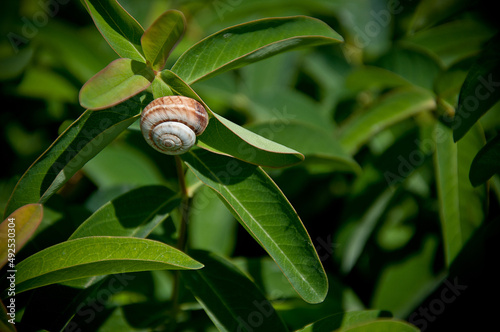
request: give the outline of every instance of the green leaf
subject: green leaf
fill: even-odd
[[[0,225],[0,240],[3,245],[0,249],[0,268],[4,266],[8,259],[8,253],[12,253],[14,257],[31,237],[39,225],[43,217],[43,208],[41,204],[28,204],[19,208],[7,217]],[[14,242],[8,241],[13,238]],[[9,246],[14,243],[13,247]]]
[[[95,75],[84,84],[80,92],[79,98],[81,106],[88,109],[99,110],[111,107],[116,105],[148,88],[155,77],[154,73],[146,64],[129,59],[121,58],[112,62],[105,68]]]
[[[299,152],[265,138],[226,119],[221,116],[214,113],[213,122],[212,119],[204,132],[199,138],[198,146],[215,153],[219,154],[232,156],[239,159],[256,165],[276,168],[290,166],[298,163],[304,160],[304,156]]]
[[[211,77],[226,71],[244,66],[254,62],[262,60],[274,55],[301,47],[343,42],[343,38],[322,21],[304,16],[293,16],[295,17],[269,18],[252,21],[224,29],[204,39],[193,46],[182,55],[171,69],[189,84]]]
[[[12,79],[17,77],[22,74],[22,73],[31,61],[34,53],[34,47],[27,47],[16,52],[9,48],[9,51],[5,51],[1,48],[0,55],[0,81],[4,81]]]
[[[228,208],[242,225],[269,254],[276,262],[299,295],[306,301],[312,303],[318,303],[324,300],[328,287],[326,275],[308,234],[297,214],[281,191],[265,172],[259,167],[238,160],[197,149],[185,154],[181,157],[201,181],[216,191]]]
[[[453,119],[453,137],[455,142],[461,139],[468,131],[479,119],[483,115],[500,99],[500,34],[488,42],[481,54],[470,70],[460,91],[459,99],[456,113]]]
[[[22,176],[11,195],[5,211],[4,216],[8,215],[21,206],[32,203],[44,203],[55,193],[80,169],[116,137],[139,117],[141,110],[147,103],[140,95],[117,106],[103,111],[95,112],[89,110],[85,112],[57,138],[55,142],[40,156]]]
[[[369,238],[372,234],[374,229],[388,205],[394,194],[394,188],[387,188],[373,203],[372,205],[368,207],[348,240],[343,251],[341,266],[341,271],[345,274],[349,273],[359,258]]]
[[[196,191],[190,208],[188,230],[190,248],[207,250],[211,252],[229,257],[232,253],[235,246],[237,234],[237,223],[232,215],[211,189],[207,186],[203,186]]]
[[[469,177],[471,184],[475,187],[485,182],[495,174],[500,173],[500,135],[498,135],[490,140],[477,154],[474,158],[470,170]]]
[[[272,167],[283,167],[292,165],[298,163],[304,159],[303,155],[296,151],[287,147],[269,140],[233,123],[212,111],[191,88],[174,73],[168,70],[163,70],[160,77],[165,81],[176,94],[190,97],[197,100],[202,103],[211,116],[209,123],[203,134],[198,137],[198,146],[215,153],[225,155],[229,155],[247,162],[258,165]]]
[[[406,87],[394,90],[383,96],[381,100],[370,108],[363,114],[352,118],[341,130],[340,137],[341,144],[347,152],[353,154],[364,144],[376,134],[391,125],[423,111],[432,110],[435,106],[435,102],[432,93],[426,90],[416,87]]]
[[[105,204],[80,225],[76,231],[70,236],[69,240],[85,237],[94,236],[124,236],[140,238],[145,238],[150,234],[152,230],[167,218],[169,214],[180,202],[178,195],[169,189],[163,186],[144,186],[128,192]],[[140,205],[134,204],[140,200]]]
[[[181,11],[174,10],[167,10],[145,31],[141,39],[142,46],[146,59],[153,70],[161,70],[165,65],[166,60],[172,51],[183,36],[185,29],[185,18]]]
[[[408,323],[403,321],[382,319],[375,321],[366,323],[362,323],[358,325],[349,328],[343,329],[338,330],[338,332],[421,332],[418,328]]]
[[[384,268],[374,288],[374,293],[369,307],[380,308],[384,308],[389,311],[396,317],[406,317],[433,292],[442,280],[442,276],[436,276],[433,272],[433,266],[438,249],[439,242],[437,236],[427,236],[423,241],[418,250],[407,255],[405,260],[396,262],[390,263]]]
[[[44,99],[48,101],[57,101],[69,103],[74,103],[78,95],[78,91],[72,83],[61,75],[52,70],[48,70],[43,68],[31,66],[26,69],[21,81],[15,90],[17,94],[24,97]]]
[[[155,77],[151,85],[151,88],[154,99],[160,98],[160,97],[173,95],[173,93],[169,86],[159,77]]]
[[[25,259],[17,265],[16,286],[17,293],[52,284],[87,277],[119,273],[171,269],[177,270],[190,269],[198,269],[204,266],[177,249],[160,242],[151,240],[126,237],[85,237],[60,243],[45,249]]]
[[[308,325],[301,329],[295,332],[330,332],[334,330],[347,328],[357,324],[375,320],[380,317],[390,317],[390,313],[385,311],[377,310],[367,310],[363,311],[359,311],[341,312],[324,318],[314,323]]]
[[[429,27],[457,13],[457,12],[465,7],[469,3],[465,0],[446,0],[438,2],[431,0],[424,0],[419,2],[411,20],[410,29],[410,33],[414,33],[415,31]]]
[[[441,62],[447,67],[465,58],[476,55],[486,41],[493,36],[496,30],[493,29],[479,20],[468,18],[470,19],[456,19],[428,29],[424,29],[408,36],[401,40],[401,44],[408,45],[412,48],[420,48],[425,52],[433,54],[440,58]]]
[[[140,238],[146,238],[152,231],[157,226],[167,218],[172,210],[180,204],[180,199],[174,192],[163,186],[144,186],[128,192],[105,204],[80,225],[76,230],[69,238],[69,240],[86,237],[95,236],[124,236]],[[93,276],[93,278],[89,278],[74,280],[65,283],[65,285],[78,288],[85,288],[101,279]],[[140,205],[134,203],[138,201],[142,201]]]
[[[181,275],[187,286],[202,306],[219,331],[252,331],[258,319],[258,329],[264,331],[288,331],[270,303],[254,283],[233,265],[229,262],[211,253],[200,251],[195,251],[188,253],[194,258],[204,263],[204,268],[198,271],[183,271]]]
[[[160,167],[155,163],[151,159],[142,149],[135,148],[128,144],[124,144],[124,142],[118,141],[109,145],[83,167],[85,173],[99,189],[111,188],[121,186],[140,186],[156,184],[166,184],[167,181],[161,172]]]
[[[422,87],[425,89],[432,90],[434,86],[434,82],[437,76],[441,71],[441,65],[436,57],[431,55],[427,51],[416,48],[407,48],[398,45],[378,59],[376,65],[393,72],[415,85]]]
[[[483,144],[484,137],[478,126],[469,132],[458,144],[454,143],[451,129],[438,122],[435,129],[436,150],[435,155],[435,168],[439,202],[439,209],[446,262],[449,267],[470,236],[482,222],[484,218],[483,203],[486,194],[485,187],[473,188],[468,178],[469,168],[472,162],[473,156],[477,154]]]
[[[330,132],[320,127],[299,121],[289,121],[285,124],[280,124],[275,121],[270,121],[248,126],[245,128],[279,143],[284,144],[298,151],[306,156],[305,165],[309,165],[309,161],[315,164],[320,161],[331,169],[355,172],[360,172],[361,168],[351,156],[346,153],[340,145],[339,140]]]
[[[146,62],[143,51],[141,47],[141,37],[144,33],[144,29],[140,25],[116,0],[84,0],[88,11],[100,32],[112,48],[120,57],[127,58],[142,62]]]
[[[106,45],[97,45],[93,38],[88,35],[82,34],[82,29],[72,23],[61,20],[51,20],[48,24],[39,30],[37,37],[38,42],[46,48],[51,50],[50,54],[55,57],[52,61],[56,62],[58,67],[62,67],[81,83],[84,83],[116,57],[112,52],[108,52]]]
[[[385,68],[373,66],[363,66],[353,70],[346,78],[345,84],[348,89],[354,92],[359,92],[366,89],[383,89],[392,88],[411,85],[410,81],[409,81],[398,74]]]

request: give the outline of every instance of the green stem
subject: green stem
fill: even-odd
[[[185,251],[186,247],[187,231],[187,226],[189,213],[190,201],[188,194],[185,180],[183,164],[181,158],[177,156],[175,156],[177,175],[178,173],[179,187],[181,192],[182,198],[181,204],[180,206],[181,218],[179,226],[178,239],[176,247],[181,251]],[[175,318],[179,311],[180,272],[176,271],[174,275],[174,281],[172,298],[173,300],[173,312]]]
[[[179,229],[177,248],[182,251],[186,250],[185,249],[186,241],[186,233],[189,214],[189,210],[190,200],[188,196],[186,185],[185,181],[184,172],[182,161],[179,156],[175,156],[177,173],[178,173],[179,185],[181,191],[182,199],[181,205],[180,207],[181,217]]]

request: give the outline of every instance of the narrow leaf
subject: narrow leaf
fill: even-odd
[[[430,110],[435,107],[435,102],[432,94],[427,90],[415,87],[407,87],[394,90],[385,95],[380,101],[369,109],[363,114],[355,117],[343,127],[340,136],[340,140],[341,144],[347,152],[353,154],[365,143],[373,136],[385,128],[393,124],[403,120],[419,112]]]
[[[257,165],[273,167],[283,167],[295,164],[303,160],[304,156],[298,152],[282,145],[269,140],[233,123],[212,111],[190,87],[174,73],[168,70],[164,70],[161,74],[162,80],[166,82],[175,93],[181,95],[193,98],[201,102],[207,110],[211,116],[208,126],[202,135],[198,139],[198,145],[205,149],[218,154],[229,155],[244,161]]]
[[[486,196],[486,192],[484,187],[473,188],[468,178],[469,170],[474,155],[478,153],[483,144],[483,134],[477,125],[458,143],[454,143],[451,129],[438,122],[435,129],[436,144],[435,159],[435,167],[440,216],[446,263],[449,267],[471,235],[483,221],[485,215],[483,203]]]
[[[495,174],[500,173],[500,135],[497,135],[484,146],[474,158],[470,170],[469,177],[471,184],[475,187],[485,182]]]
[[[21,206],[32,203],[44,203],[65,184],[68,179],[72,176],[116,137],[139,117],[141,110],[147,103],[144,98],[138,96],[112,108],[97,112],[87,111],[63,132],[49,148],[35,161],[18,182],[10,198],[3,217],[8,215]]]
[[[104,205],[82,223],[74,233],[70,236],[69,240],[86,237],[95,236],[124,236],[140,238],[145,238],[150,234],[152,230],[167,218],[172,210],[180,203],[180,199],[174,192],[163,186],[144,186],[128,192],[109,202]],[[101,279],[98,277],[91,277],[82,279],[74,280],[64,283],[65,285],[77,288],[86,288]],[[138,201],[142,201],[140,205],[134,203]]]
[[[359,311],[341,312],[324,318],[314,323],[308,325],[301,329],[295,332],[330,332],[334,330],[345,328],[361,323],[373,321],[380,317],[390,317],[390,313],[385,311],[377,310],[367,310],[363,311]]]
[[[328,288],[328,284],[326,276],[310,238],[299,217],[279,188],[261,168],[244,162],[198,149],[182,155],[183,160],[201,181],[216,191],[228,208],[243,226],[269,254],[276,262],[299,295],[306,301],[312,303],[318,303],[324,300]]]
[[[11,252],[13,259],[19,251],[30,238],[38,227],[43,217],[43,208],[41,204],[29,204],[19,208],[7,217],[0,225],[0,241],[3,245],[0,249],[0,269],[7,261]],[[15,265],[18,262],[14,262]]]
[[[414,12],[409,29],[411,34],[418,30],[430,27],[435,24],[455,14],[459,11],[464,9],[468,3],[466,0],[447,0],[439,2],[431,0],[424,0],[419,2]]]
[[[390,70],[381,67],[371,66],[363,66],[353,70],[346,78],[346,82],[345,83],[347,88],[352,91],[357,92],[367,89],[379,89],[379,90],[411,85],[410,81],[409,81],[400,75]]]
[[[121,102],[134,96],[149,87],[155,77],[154,72],[143,63],[129,59],[121,58],[112,62],[84,84],[80,92],[79,98],[81,106],[88,109],[99,110],[114,106]]]
[[[438,195],[440,201],[439,208],[446,261],[448,267],[460,250],[461,246],[462,238],[460,223],[459,202],[457,154],[457,147],[453,140],[451,130],[443,125],[438,123],[436,129],[436,133],[441,133],[442,139],[436,140],[435,165]]]
[[[126,237],[87,237],[67,241],[45,249],[27,258],[17,265],[16,288],[18,293],[38,287],[85,277],[109,274],[156,270],[173,269],[177,270],[202,268],[203,265],[176,249],[160,242],[151,240]]]
[[[310,161],[317,164],[322,161],[325,166],[336,170],[360,172],[361,168],[351,156],[344,151],[340,144],[338,139],[330,132],[320,127],[300,121],[289,121],[286,125],[282,124],[278,124],[273,121],[268,122],[263,122],[245,127],[248,129],[267,138],[272,139],[278,143],[284,144],[298,151],[306,156],[305,165]]]
[[[387,188],[373,203],[372,205],[367,208],[361,219],[358,223],[359,223],[351,235],[343,251],[343,255],[341,265],[341,271],[345,274],[349,273],[361,255],[369,238],[372,234],[380,218],[387,207],[394,194],[393,188]]]
[[[295,17],[269,18],[252,21],[224,29],[200,41],[184,53],[177,61],[171,69],[189,84],[211,77],[226,71],[247,65],[267,58],[274,55],[304,46],[312,46],[333,43],[339,43],[344,40],[341,36],[322,21],[307,16],[293,16]]]
[[[455,142],[461,139],[478,120],[484,114],[496,103],[500,100],[500,35],[497,35],[488,42],[481,54],[470,70],[461,88],[458,102],[457,111],[453,120],[453,137]]]
[[[80,225],[76,231],[70,236],[69,240],[85,237],[94,236],[124,236],[142,238],[147,237],[156,226],[167,218],[169,214],[180,202],[180,198],[171,190],[163,186],[144,186],[128,192],[105,204]],[[140,200],[140,205],[134,204]]]
[[[99,31],[119,56],[124,58],[128,58],[145,63],[140,39],[144,32],[144,30],[136,20],[115,0],[84,0],[88,11]]]
[[[147,60],[151,67],[155,70],[162,70],[169,55],[183,36],[185,29],[185,18],[181,11],[173,10],[168,10],[161,15],[144,33],[141,39],[141,43]]]
[[[183,271],[181,275],[187,286],[202,306],[219,331],[250,331],[255,324],[254,317],[258,312],[258,317],[263,317],[259,322],[259,330],[266,331],[288,331],[270,303],[254,283],[233,265],[229,262],[214,254],[201,251],[189,252],[192,257],[205,264],[203,269],[196,271]]]
[[[442,276],[436,275],[433,271],[433,266],[438,251],[439,239],[435,236],[426,236],[418,249],[411,252],[404,261],[389,263],[382,271],[374,287],[374,291],[369,306],[375,308],[384,308],[389,311],[396,317],[407,317],[411,315],[418,306],[422,304],[422,301],[432,293],[442,281]]]
[[[381,319],[373,322],[362,323],[356,326],[338,330],[338,332],[420,332],[420,329],[406,322],[397,320]]]

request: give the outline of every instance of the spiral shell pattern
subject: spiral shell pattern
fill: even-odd
[[[178,155],[186,152],[196,143],[196,136],[200,135],[205,129],[208,123],[208,115],[204,107],[197,100],[182,96],[166,96],[154,100],[145,107],[141,116],[141,131],[145,139],[153,148],[162,153],[172,155]]]

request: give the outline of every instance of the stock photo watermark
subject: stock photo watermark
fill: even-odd
[[[225,13],[226,14],[232,12],[236,7],[243,3],[243,0],[216,0],[212,2],[212,5],[217,15],[221,21],[224,20]]]
[[[102,312],[113,295],[125,289],[125,288],[130,282],[136,278],[133,274],[115,274],[107,281],[106,286],[102,288],[92,297],[81,303],[78,307],[76,312],[76,316],[82,319],[84,323],[89,324],[95,319],[98,313]],[[64,329],[65,332],[78,332],[85,331],[75,321],[71,321]]]
[[[352,47],[356,49],[363,49],[367,47],[372,43],[374,39],[378,37],[381,32],[391,24],[394,15],[400,14],[404,8],[399,0],[391,0],[387,2],[386,7],[377,11],[373,10],[369,12],[371,19],[362,27],[355,25],[353,28],[354,35],[352,41],[353,45],[344,44],[340,47],[344,53],[345,58],[349,61],[353,54],[357,52]]]
[[[25,16],[21,17],[22,26],[20,30],[20,34],[11,31],[6,35],[15,53],[19,52],[20,47],[27,44],[39,33],[39,29],[44,27],[49,23],[49,19],[54,17],[60,12],[60,6],[69,3],[69,0],[39,0],[37,3],[39,9],[29,18]]]
[[[16,297],[15,299],[16,291],[16,265],[15,261],[16,249],[16,229],[15,218],[8,218],[7,231],[7,240],[5,243],[7,247],[7,276],[6,278],[8,282],[7,295],[9,298],[8,304],[6,305],[8,320],[9,323],[15,325],[16,311]]]
[[[465,290],[469,287],[466,285],[460,284],[456,276],[451,283],[449,280],[444,280],[445,287],[440,291],[439,297],[432,299],[426,306],[421,306],[409,316],[409,322],[419,328],[422,332],[426,330],[429,324],[435,321],[440,315],[444,313],[446,306],[454,302],[461,294]]]
[[[397,157],[398,161],[397,173],[389,171],[384,172],[384,178],[390,187],[403,182],[413,171],[424,163],[426,159],[432,155],[437,145],[444,142],[448,137],[443,128],[435,127],[433,138],[428,138],[421,140],[415,138],[414,142],[417,147],[406,156],[400,155]],[[452,130],[456,130],[463,125],[463,120],[469,118],[473,112],[477,112],[481,101],[488,99],[500,85],[500,81],[495,81],[491,73],[485,77],[480,75],[477,79],[479,84],[475,87],[474,94],[465,97],[458,108],[454,116],[445,116],[441,119],[449,125]]]

